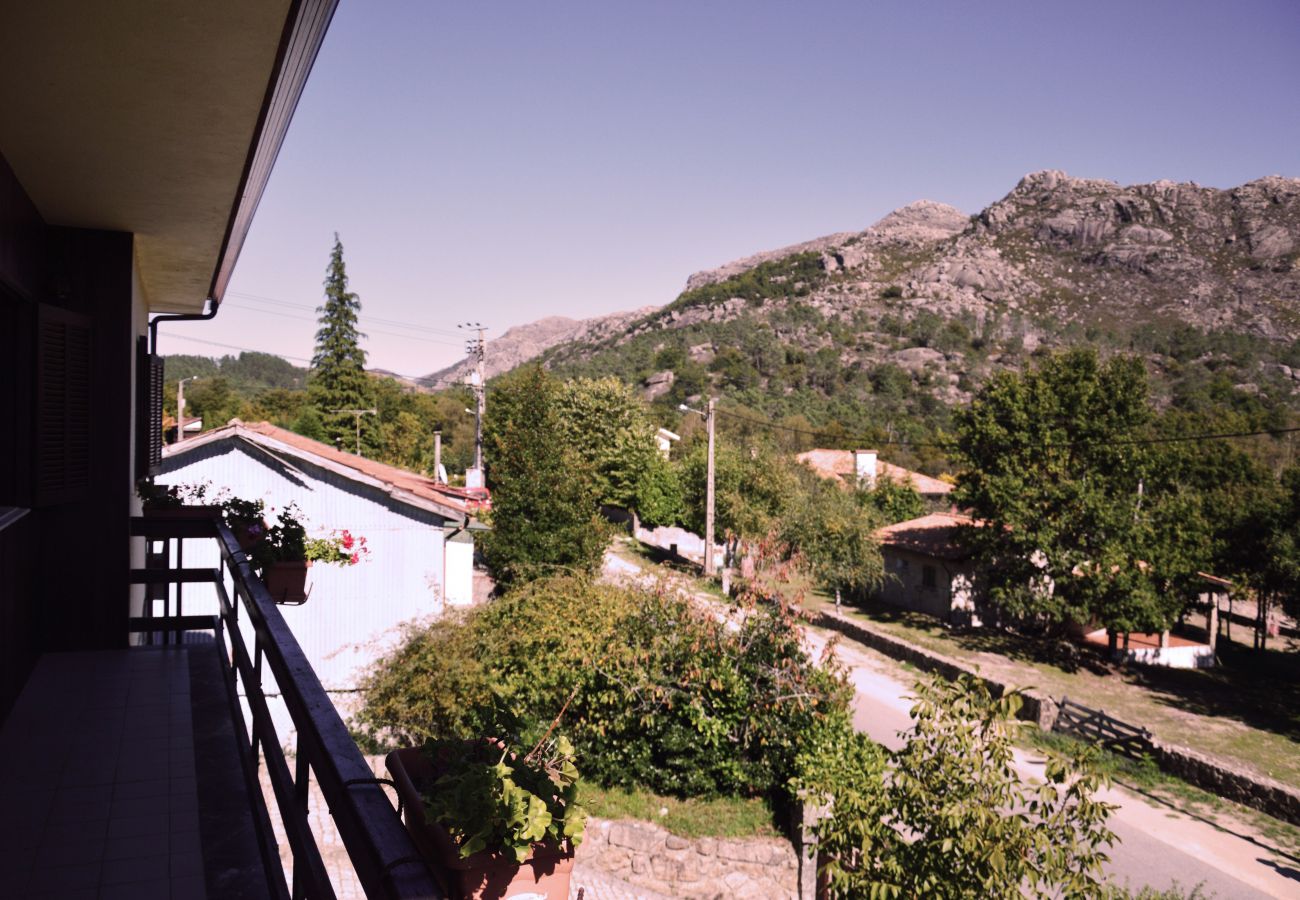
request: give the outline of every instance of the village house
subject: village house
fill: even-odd
[[[474,533],[484,529],[474,515],[491,504],[485,492],[451,487],[425,476],[349,453],[264,422],[244,423],[237,419],[224,426],[165,448],[159,482],[175,485],[200,485],[247,500],[263,500],[272,521],[273,511],[294,504],[313,537],[345,530],[366,539],[370,556],[362,564],[345,567],[316,565],[309,571],[310,591],[306,605],[281,609],[327,691],[354,692],[358,674],[371,664],[401,623],[441,613],[446,607],[470,605],[474,596]],[[207,549],[211,559],[189,556],[189,564],[216,566],[214,550]]]
[[[875,534],[880,544],[885,577],[877,595],[880,600],[895,606],[925,613],[955,624],[978,625],[981,594],[981,581],[970,553],[960,540],[960,529],[973,523],[969,517],[953,513],[939,512],[881,528]]]
[[[883,478],[898,484],[909,484],[925,499],[935,505],[946,503],[954,487],[951,483],[880,460],[877,450],[861,449],[852,451],[825,449],[816,449],[797,454],[796,459],[821,476],[851,487],[873,487]]]

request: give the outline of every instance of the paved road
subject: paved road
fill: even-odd
[[[1108,823],[1121,841],[1108,851],[1112,861],[1105,868],[1114,883],[1135,889],[1146,885],[1163,890],[1176,883],[1186,890],[1200,883],[1208,894],[1224,900],[1274,897],[1300,899],[1300,864],[1248,841],[1117,787],[1110,789],[1101,798],[1119,806]],[[907,673],[895,661],[843,640],[836,651],[855,686],[854,725],[892,750],[902,746],[897,732],[910,728]],[[1025,775],[1042,779],[1042,757],[1018,753],[1017,768]],[[809,642],[819,653],[828,636],[824,631],[809,630]]]

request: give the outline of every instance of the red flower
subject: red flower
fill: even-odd
[[[348,530],[344,530],[342,533],[342,546],[346,549],[350,550],[354,545],[354,539]]]

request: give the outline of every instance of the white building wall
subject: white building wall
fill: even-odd
[[[354,566],[315,564],[308,571],[309,599],[302,607],[281,606],[285,618],[327,691],[345,691],[355,688],[360,674],[400,636],[400,623],[434,616],[443,610],[444,568],[444,520],[433,513],[395,503],[380,492],[325,470],[290,460],[304,478],[241,443],[224,441],[166,459],[160,484],[191,484],[207,482],[245,499],[264,499],[270,519],[290,502],[297,505],[310,535],[321,536],[342,528],[367,539],[370,558]],[[185,566],[217,566],[216,549],[208,542],[186,541]],[[185,613],[215,612],[215,598],[186,601]]]

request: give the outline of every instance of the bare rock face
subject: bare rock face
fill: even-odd
[[[506,372],[534,359],[552,347],[567,341],[598,340],[622,329],[625,325],[649,312],[653,306],[634,310],[581,320],[560,316],[552,316],[508,329],[500,337],[486,342],[485,353],[485,372],[487,379]],[[474,366],[468,357],[455,364],[425,376],[419,382],[441,386],[464,381]]]

